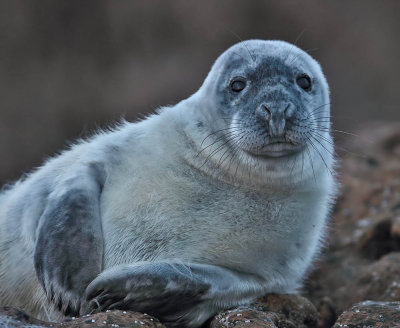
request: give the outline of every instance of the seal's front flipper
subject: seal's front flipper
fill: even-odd
[[[78,315],[82,296],[88,284],[102,271],[103,239],[99,207],[99,198],[104,178],[100,165],[87,165],[69,169],[67,174],[61,177],[54,183],[53,188],[48,197],[46,207],[40,219],[37,230],[34,260],[36,272],[39,280],[43,286],[49,299],[61,311],[67,315]]]
[[[161,262],[143,262],[134,264],[118,266],[105,271],[98,276],[88,287],[86,291],[86,298],[87,302],[82,309],[82,314],[103,311],[110,309],[130,310],[148,313],[156,317],[169,327],[198,327],[219,310],[245,303],[264,293],[261,280],[256,277],[247,274],[237,273],[227,269],[215,266],[192,263],[186,264],[176,264]]]

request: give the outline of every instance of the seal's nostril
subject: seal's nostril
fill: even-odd
[[[292,110],[289,108],[291,107],[289,103],[285,108],[283,113],[284,113],[285,120],[286,119],[290,118],[293,114],[293,110]]]
[[[288,104],[284,110],[285,115],[286,114],[288,109],[290,106],[290,104]]]
[[[264,104],[263,103],[262,108],[267,112],[268,116],[267,115],[268,120],[271,120],[272,116],[271,112],[268,107]]]

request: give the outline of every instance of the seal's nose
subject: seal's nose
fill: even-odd
[[[266,103],[262,103],[257,110],[258,115],[264,120],[268,122],[269,132],[271,137],[281,137],[284,135],[286,126],[286,121],[291,117],[292,113],[290,109],[290,104],[282,106],[272,105]]]

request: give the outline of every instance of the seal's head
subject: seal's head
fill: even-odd
[[[282,41],[272,41],[250,40],[232,46],[217,59],[199,92],[203,100],[207,98],[207,124],[215,132],[209,143],[219,138],[227,143],[221,149],[228,148],[232,156],[254,170],[254,166],[267,168],[268,172],[282,172],[278,176],[287,175],[287,167],[281,163],[288,163],[288,159],[295,158],[299,164],[299,155],[303,156],[302,165],[316,170],[323,161],[328,169],[332,161],[327,154],[332,151],[332,141],[329,133],[330,127],[329,112],[329,92],[327,83],[318,63],[305,52],[293,45]],[[221,150],[210,156],[221,162]],[[297,172],[300,164],[296,168]]]
[[[287,175],[287,164],[289,159],[302,157],[302,172],[305,166],[316,171],[321,164],[329,169],[333,160],[329,154],[332,150],[332,140],[329,132],[330,128],[329,89],[319,64],[305,52],[293,45],[282,41],[249,40],[237,44],[228,49],[218,58],[198,93],[203,102],[205,118],[212,134],[206,144],[214,144],[203,152],[208,155],[208,160],[216,160],[220,163],[225,159],[221,158],[224,149],[229,148],[224,152],[232,155],[229,159],[243,162],[247,167],[254,166],[263,167],[277,176]],[[295,171],[300,169],[298,164]],[[220,150],[215,150],[218,145]]]

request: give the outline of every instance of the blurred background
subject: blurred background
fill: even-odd
[[[226,48],[242,39],[256,38],[285,40],[297,44],[320,62],[330,84],[335,128],[352,132],[369,120],[400,120],[400,18],[400,0],[351,0],[324,1],[314,0],[297,1],[239,0],[203,1],[181,0],[168,1],[162,0],[130,1],[114,0],[0,0],[0,184],[12,181],[64,147],[68,141],[89,135],[98,127],[104,127],[122,117],[132,120],[163,105],[173,104],[189,96],[198,89],[214,61]]]

